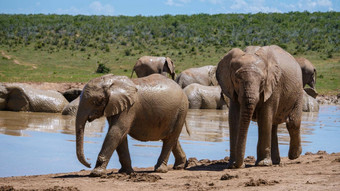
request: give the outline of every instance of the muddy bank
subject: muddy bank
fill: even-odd
[[[254,167],[255,157],[249,157],[245,158],[246,168],[242,169],[226,169],[228,158],[213,161],[207,160],[198,160],[194,158],[189,159],[189,167],[185,170],[171,170],[167,173],[153,173],[151,168],[135,168],[136,174],[127,175],[117,173],[118,169],[110,169],[106,176],[98,178],[92,178],[88,176],[91,171],[84,171],[61,174],[53,174],[33,176],[16,177],[0,178],[0,190],[63,190],[67,191],[71,190],[246,190],[340,190],[340,153],[335,153],[329,154],[321,151],[317,153],[307,153],[294,161],[287,158],[282,158],[281,164],[269,167]]]
[[[62,93],[70,89],[82,89],[86,83],[60,83],[40,82],[28,82],[26,83],[21,83],[24,84],[28,84],[34,87],[34,88],[46,90],[54,90],[58,91]],[[337,95],[320,95],[316,98],[319,104],[333,104],[340,105],[340,93]]]

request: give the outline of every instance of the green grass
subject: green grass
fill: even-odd
[[[136,51],[130,44],[122,45],[113,44],[110,48],[110,52],[100,51],[93,49],[88,49],[84,51],[72,51],[67,49],[63,49],[49,53],[48,51],[34,50],[33,46],[26,46],[16,47],[12,49],[0,45],[0,50],[11,56],[9,60],[1,56],[0,61],[0,82],[86,82],[95,77],[102,75],[95,72],[99,63],[104,63],[106,67],[110,68],[112,73],[116,75],[124,75],[130,77],[134,65],[137,59],[144,55],[169,56],[174,62],[176,66],[176,73],[178,74],[185,69],[207,65],[216,65],[220,60],[230,49],[230,47],[222,48],[218,49],[214,47],[195,48],[192,52],[192,48],[184,49],[170,49],[166,46],[158,45],[153,51],[142,51],[138,49]],[[320,94],[336,94],[340,92],[340,53],[333,54],[333,58],[329,58],[321,53],[310,52],[304,55],[295,55],[296,57],[301,56],[305,57],[313,63],[317,69],[317,83],[316,88]],[[19,65],[14,63],[15,59],[25,65]],[[126,49],[130,52],[128,56],[126,54]],[[31,66],[35,65],[36,69]]]

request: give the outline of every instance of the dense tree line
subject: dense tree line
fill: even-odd
[[[197,50],[203,51],[205,47],[244,47],[250,45],[261,45],[276,44],[296,54],[311,51],[323,52],[331,57],[333,52],[339,52],[340,36],[340,12],[316,12],[312,13],[306,12],[292,12],[282,14],[278,13],[238,14],[223,14],[213,15],[203,14],[191,15],[139,16],[89,16],[79,15],[75,16],[65,15],[16,15],[0,14],[0,44],[10,47],[23,46],[31,46],[37,50],[54,51],[61,48],[84,52],[88,49],[95,49],[99,51],[110,52],[110,47],[115,45],[132,47],[136,50],[150,49],[154,46],[166,46],[170,49],[186,49],[193,52]],[[126,57],[130,55],[130,49],[125,50]]]

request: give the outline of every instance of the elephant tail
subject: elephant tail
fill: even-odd
[[[186,119],[184,123],[186,127],[186,130],[189,136],[191,136],[191,130],[187,123]]]

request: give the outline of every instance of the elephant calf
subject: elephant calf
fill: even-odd
[[[184,93],[187,95],[189,103],[189,108],[192,109],[223,109],[224,106],[227,106],[227,102],[228,98],[225,97],[222,93],[220,86],[206,86],[195,83],[194,83],[187,86],[183,89]]]
[[[0,84],[0,110],[19,111],[42,112],[58,113],[62,111],[64,107],[69,103],[62,94],[56,91],[35,89],[32,87],[27,85],[11,84],[6,85]]]
[[[142,78],[130,79],[124,76],[115,76],[111,74],[96,78],[87,83],[82,92],[76,117],[76,143],[77,157],[81,163],[90,168],[90,164],[85,159],[83,150],[84,128],[87,121],[91,121],[102,116],[106,116],[109,124],[109,129],[99,154],[95,168],[91,171],[91,176],[100,176],[105,174],[105,169],[115,149],[117,151],[122,168],[118,172],[133,173],[130,156],[128,148],[127,135],[128,134],[135,139],[142,141],[152,141],[163,140],[163,145],[162,150],[155,167],[155,171],[160,172],[167,172],[167,164],[169,155],[171,151],[174,155],[175,159],[174,169],[184,169],[187,163],[185,154],[181,147],[178,139],[184,124],[188,109],[188,101],[186,96],[182,90],[174,81],[159,74],[155,74]]]

